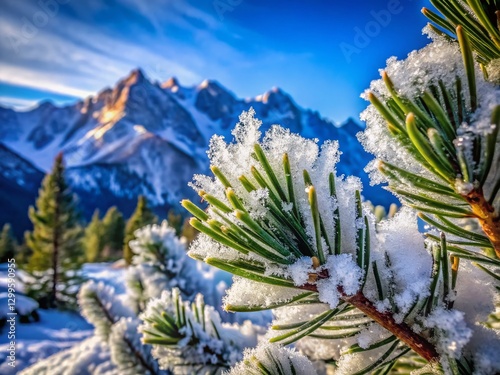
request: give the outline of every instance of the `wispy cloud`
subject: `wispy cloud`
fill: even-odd
[[[18,110],[25,110],[35,106],[36,105],[38,101],[36,100],[23,99],[4,96],[0,96],[0,105],[4,106],[5,107],[10,107],[14,108]]]
[[[207,63],[206,59],[207,53],[212,54],[211,61],[245,61],[243,54],[226,43],[213,38],[212,30],[220,25],[214,18],[182,2],[164,2],[164,7],[134,0],[125,0],[122,6],[128,6],[130,11],[138,11],[155,26],[156,33],[149,35],[145,33],[140,44],[126,33],[122,36],[111,36],[95,26],[73,18],[61,11],[54,17],[53,24],[38,28],[35,35],[28,39],[20,37],[24,20],[39,11],[34,3],[29,7],[14,6],[12,10],[13,15],[0,15],[0,33],[5,36],[0,41],[0,51],[3,57],[0,63],[0,80],[12,84],[44,89],[50,92],[61,93],[81,97],[86,96],[102,88],[106,84],[112,84],[132,69],[140,65],[156,79],[176,76],[182,81],[188,84],[199,82],[204,78],[197,73],[198,69]],[[168,26],[179,28],[195,40],[195,44],[182,42],[182,37],[166,35],[162,21]],[[189,17],[201,20],[204,28],[195,27],[188,21]],[[14,53],[12,41],[21,40]],[[82,4],[74,4],[78,12]]]

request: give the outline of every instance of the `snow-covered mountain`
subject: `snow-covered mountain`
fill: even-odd
[[[49,171],[56,153],[64,152],[70,182],[77,192],[87,195],[85,200],[90,212],[97,203],[86,202],[87,198],[94,196],[93,202],[117,203],[121,199],[134,201],[139,194],[145,194],[154,205],[176,205],[182,198],[193,194],[187,183],[194,173],[204,172],[208,169],[206,151],[210,137],[215,133],[231,138],[230,132],[242,111],[253,107],[265,130],[273,124],[280,124],[304,136],[317,138],[321,141],[338,138],[344,155],[340,164],[340,173],[362,175],[362,170],[371,158],[362,148],[354,136],[362,128],[350,119],[340,127],[323,118],[316,112],[300,108],[288,94],[277,88],[251,99],[241,99],[215,81],[206,80],[196,87],[182,87],[174,77],[163,83],[149,81],[138,68],[112,88],[106,88],[97,94],[77,103],[60,107],[46,101],[27,112],[0,107],[0,153],[11,153],[11,158],[0,158],[0,170],[2,177],[21,187],[23,178],[6,171],[6,164],[15,156],[19,163],[26,163],[17,169],[19,174],[29,174],[32,169],[44,172]],[[379,204],[389,197],[379,190],[367,189],[364,196]],[[4,183],[1,184],[0,194],[4,194]]]

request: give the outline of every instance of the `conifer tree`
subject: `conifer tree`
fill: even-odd
[[[104,246],[104,242],[105,230],[99,216],[99,211],[100,210],[96,209],[92,217],[91,221],[85,230],[85,234],[83,242],[84,246],[86,261],[89,262],[94,262],[98,261],[102,259],[102,253]]]
[[[173,209],[169,209],[167,215],[167,221],[171,227],[175,229],[177,235],[179,236],[181,233],[184,221],[182,215],[178,213]]]
[[[30,207],[29,215],[34,227],[33,231],[26,234],[26,244],[33,252],[28,263],[28,269],[36,279],[36,283],[28,285],[28,293],[40,302],[42,307],[69,307],[74,303],[77,290],[77,284],[81,281],[78,272],[81,265],[83,253],[81,243],[82,230],[79,223],[76,198],[70,190],[65,180],[64,171],[63,155],[59,154],[56,158],[52,171],[44,178],[35,207]]]
[[[148,206],[147,199],[143,196],[139,196],[138,201],[136,208],[134,212],[129,219],[126,225],[125,232],[125,240],[124,247],[123,256],[127,264],[131,264],[133,253],[130,247],[129,242],[135,239],[134,232],[138,229],[147,225],[156,223],[158,219]]]
[[[14,258],[15,252],[17,245],[16,241],[13,235],[11,226],[9,223],[5,223],[0,234],[0,263],[3,263],[10,259]]]
[[[16,264],[22,269],[27,269],[28,267],[29,260],[32,256],[33,252],[28,246],[25,239],[28,232],[25,232],[25,235],[23,239],[23,242],[18,245],[15,252]]]
[[[123,247],[124,241],[125,222],[122,213],[114,206],[109,208],[102,220],[102,225],[104,233],[104,240],[103,238],[104,248],[103,253],[104,259],[113,259],[121,256],[121,252]]]

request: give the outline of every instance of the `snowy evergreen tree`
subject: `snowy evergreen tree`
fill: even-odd
[[[17,242],[14,237],[12,231],[11,224],[5,223],[0,234],[0,263],[7,262],[8,259],[13,259],[15,256],[17,246]]]
[[[76,198],[70,190],[65,180],[64,171],[63,155],[59,154],[56,158],[52,171],[44,177],[35,208],[30,206],[29,215],[34,227],[33,231],[26,234],[26,245],[33,251],[27,266],[37,281],[28,285],[28,294],[38,300],[42,307],[69,307],[74,305],[76,293],[81,279],[78,271],[84,258],[81,243],[82,230],[79,224],[80,217],[77,210]]]
[[[120,257],[123,248],[124,240],[125,222],[122,213],[114,206],[109,208],[102,220],[104,236],[103,242],[104,242],[103,260],[110,259],[116,259]]]
[[[147,200],[144,196],[140,196],[135,210],[127,222],[125,229],[125,241],[123,249],[123,257],[127,263],[127,264],[131,264],[133,254],[129,244],[135,237],[134,232],[138,229],[150,224],[156,223],[158,219],[148,206]]]
[[[103,223],[100,219],[99,214],[99,210],[95,210],[95,211],[90,222],[86,228],[84,237],[83,242],[86,260],[88,262],[94,262],[102,260],[102,254],[104,246],[104,242],[105,230]]]

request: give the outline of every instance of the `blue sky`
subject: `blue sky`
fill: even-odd
[[[111,86],[136,67],[141,67],[150,78],[161,82],[175,75],[183,86],[197,85],[206,78],[215,79],[241,97],[254,97],[277,85],[290,94],[299,105],[319,111],[324,116],[339,122],[357,116],[366,105],[359,95],[379,73],[387,58],[393,55],[403,58],[412,50],[424,46],[428,40],[420,31],[427,22],[419,11],[429,0],[358,0],[354,1],[286,0],[267,1],[261,0],[87,0],[1,0],[0,8],[0,103],[18,106],[30,105],[39,100],[50,99],[58,103],[70,102],[93,94],[107,86]]]

